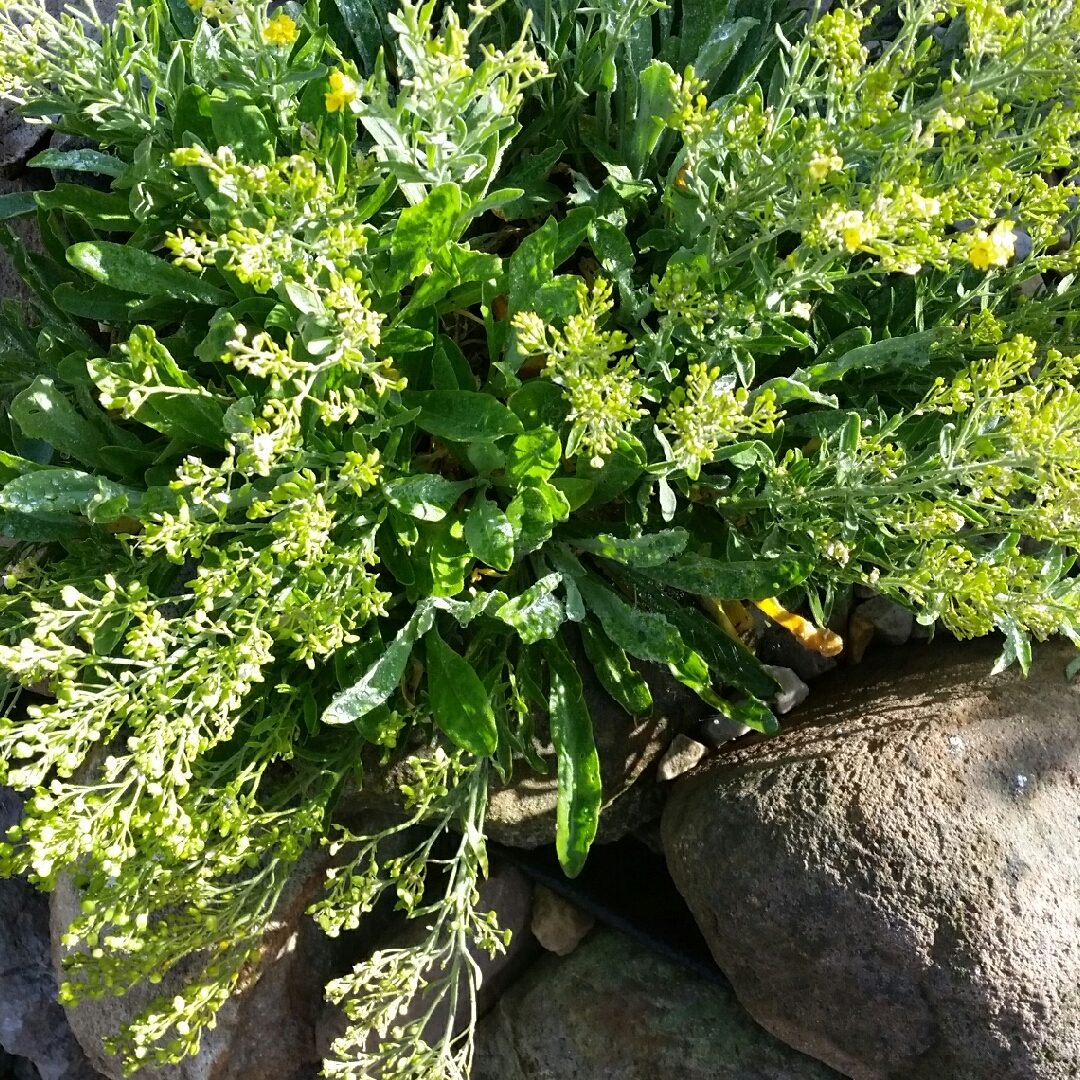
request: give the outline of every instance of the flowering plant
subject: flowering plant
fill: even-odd
[[[122,0],[110,25],[89,5],[53,19],[41,0],[12,0],[0,10],[0,85],[23,113],[83,142],[42,152],[32,163],[87,179],[0,197],[0,220],[36,216],[42,250],[27,251],[5,225],[0,240],[36,294],[31,307],[3,303],[0,345],[6,423],[0,426],[0,531],[13,540],[0,605],[0,660],[13,706],[24,686],[48,690],[49,699],[0,718],[0,779],[32,794],[0,853],[0,868],[48,887],[72,871],[83,903],[67,934],[65,1001],[119,991],[187,961],[194,973],[181,992],[151,1003],[109,1042],[129,1071],[192,1053],[221,1003],[258,968],[260,942],[295,860],[322,839],[342,854],[313,913],[330,934],[355,926],[387,890],[430,928],[418,946],[379,953],[328,989],[352,1018],[327,1075],[430,1078],[467,1076],[475,997],[475,949],[506,945],[492,917],[477,910],[488,783],[539,760],[533,723],[544,712],[558,764],[558,854],[569,875],[581,869],[604,797],[589,716],[567,642],[578,635],[605,689],[633,716],[652,708],[637,661],[659,663],[722,714],[771,733],[774,684],[727,618],[744,601],[788,622],[799,605],[821,626],[854,585],[870,586],[961,636],[1004,632],[1003,663],[1028,664],[1031,640],[1061,631],[1080,643],[1080,415],[1074,179],[1080,126],[1080,12],[1071,0],[902,0],[868,14],[843,4],[817,19],[782,0],[564,0],[457,5],[415,0],[268,5],[262,0]],[[331,823],[343,787],[403,761],[405,816],[382,833],[358,836]],[[383,857],[384,842],[423,822],[429,831],[409,854]],[[435,860],[432,835],[446,835],[452,855]]]

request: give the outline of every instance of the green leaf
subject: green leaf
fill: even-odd
[[[458,442],[494,440],[504,436],[519,433],[522,429],[521,423],[512,411],[491,395],[465,390],[431,390],[402,393],[402,400],[406,408],[421,408],[422,412],[415,421],[416,426],[437,436]]]
[[[465,538],[473,554],[484,563],[501,571],[508,571],[512,565],[514,557],[513,528],[505,513],[481,491],[473,503],[465,520]]]
[[[374,71],[378,54],[383,45],[383,30],[389,25],[387,20],[389,5],[383,0],[332,0],[336,7],[361,59],[365,74],[370,75]]]
[[[885,339],[849,350],[836,360],[797,369],[792,376],[793,380],[804,383],[813,388],[843,378],[850,370],[869,369],[878,372],[897,368],[910,370],[924,367],[929,363],[931,346],[943,336],[940,330],[928,330],[902,337]]]
[[[544,424],[557,428],[562,422],[570,410],[559,386],[544,378],[537,378],[527,382],[509,398],[508,404],[512,411],[518,416],[526,430],[532,430]]]
[[[201,86],[192,84],[185,87],[175,105],[173,121],[173,139],[177,146],[188,145],[187,135],[195,136],[204,146],[213,147],[215,143],[211,115],[211,101],[209,93]],[[186,0],[177,1],[186,4]]]
[[[388,502],[401,512],[423,521],[436,522],[441,521],[462,494],[476,486],[477,480],[454,482],[435,474],[420,474],[383,483],[383,490]]]
[[[612,591],[591,578],[578,579],[577,584],[588,608],[596,615],[608,637],[629,654],[643,660],[664,663],[678,662],[684,656],[686,649],[677,629],[661,615],[639,609],[629,605]]]
[[[417,277],[439,251],[456,237],[459,230],[458,220],[461,213],[461,192],[457,185],[452,183],[434,187],[424,200],[416,205],[405,207],[401,212],[391,238],[393,265],[404,282]]]
[[[274,160],[276,144],[262,111],[246,94],[237,91],[224,98],[211,96],[209,104],[212,129],[218,145],[231,147],[239,160],[245,162],[269,164]]]
[[[625,651],[610,640],[595,620],[587,619],[579,625],[583,644],[587,656],[599,681],[610,696],[631,716],[642,717],[649,715],[653,707],[652,695],[644,678],[630,664]]]
[[[594,485],[591,480],[575,477],[553,477],[550,482],[566,499],[570,512],[575,511],[590,501],[594,493]]]
[[[705,658],[718,684],[732,686],[760,698],[772,699],[780,687],[753,653],[741,642],[732,637],[696,608],[685,606],[667,613],[668,617],[679,629],[684,640]]]
[[[34,214],[38,207],[35,191],[18,191],[0,196],[0,222]]]
[[[813,561],[803,556],[761,558],[745,562],[724,562],[693,554],[686,554],[675,562],[641,569],[640,573],[649,579],[689,593],[721,599],[764,599],[778,594],[802,582],[813,569]]]
[[[569,503],[560,490],[544,481],[540,481],[521,490],[507,508],[506,514],[515,530],[515,549],[518,555],[525,554],[538,548],[550,538],[555,520],[564,520],[569,514]]]
[[[554,260],[560,227],[554,218],[549,217],[541,227],[527,236],[516,249],[509,262],[508,275],[508,315],[512,317],[516,312],[534,308],[534,298],[539,289],[553,278],[555,266]]]
[[[90,173],[115,177],[121,175],[127,167],[127,163],[112,155],[91,149],[64,150],[48,148],[35,156],[27,163],[29,167]]]
[[[767,704],[754,697],[738,703],[723,701],[718,705],[718,711],[733,722],[745,725],[764,734],[774,735],[781,729],[778,720]]]
[[[67,260],[73,267],[114,288],[147,296],[163,296],[214,305],[228,304],[230,298],[228,294],[156,256],[137,248],[103,241],[92,241],[75,244],[67,250]]]
[[[412,616],[381,656],[356,684],[337,694],[322,715],[322,723],[340,725],[356,721],[387,700],[399,684],[416,641],[430,630],[434,621],[436,607],[431,599],[424,599],[417,605]]]
[[[498,742],[497,726],[486,688],[470,663],[450,647],[433,626],[425,636],[429,701],[433,720],[456,746],[479,757],[486,757],[494,753]]]
[[[224,413],[218,401],[180,368],[168,350],[149,326],[135,326],[123,351],[116,350],[108,358],[94,357],[86,361],[90,374],[98,386],[124,413],[151,428],[179,441],[220,448],[224,445]]]
[[[578,548],[632,567],[651,567],[666,563],[682,553],[688,540],[688,533],[683,528],[675,528],[633,538],[623,539],[600,533],[594,538],[583,538],[572,541]]]
[[[560,641],[556,638],[543,646],[550,672],[549,727],[557,758],[558,788],[556,839],[557,854],[565,874],[572,879],[580,873],[596,834],[602,802],[602,787],[599,761],[594,739],[592,721],[584,701],[581,681],[571,658]]]
[[[72,457],[89,466],[100,467],[104,464],[99,453],[106,440],[101,433],[80,414],[63,393],[58,390],[51,379],[40,375],[33,383],[14,398],[9,407],[9,414],[26,437],[44,440],[62,455]]]
[[[546,425],[519,434],[514,440],[507,455],[506,472],[508,477],[519,484],[533,480],[547,480],[558,467],[562,458],[562,446],[557,431]]]
[[[636,262],[632,247],[624,232],[605,219],[596,219],[589,225],[589,236],[594,252],[608,274],[618,286],[622,305],[632,309],[637,299],[631,276]]]
[[[52,190],[36,192],[37,203],[43,210],[57,210],[77,215],[93,227],[107,232],[134,231],[138,224],[130,213],[127,196],[118,193],[106,192],[76,184],[58,184]]]
[[[0,491],[0,510],[27,515],[57,515],[77,513],[86,514],[94,501],[112,500],[118,516],[127,506],[129,497],[137,497],[136,493],[103,477],[95,476],[73,469],[50,469],[23,474],[8,482]]]
[[[566,617],[562,604],[553,594],[561,581],[561,574],[554,573],[544,576],[518,596],[510,600],[496,611],[497,617],[515,629],[525,644],[531,644],[537,641],[554,637]]]

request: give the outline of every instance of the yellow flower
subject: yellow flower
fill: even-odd
[[[291,45],[296,39],[298,35],[298,29],[296,23],[284,11],[279,11],[263,30],[263,37],[270,44],[282,46]]]
[[[357,86],[353,80],[340,71],[335,70],[330,73],[329,82],[331,89],[325,96],[325,108],[328,113],[345,110],[346,105],[357,99]]]
[[[841,235],[846,248],[851,252],[856,252],[875,237],[876,233],[861,210],[852,210],[845,213],[841,221]]]
[[[188,5],[194,10],[197,11],[201,10],[204,4],[205,0],[187,0]]]
[[[808,173],[812,181],[819,183],[826,179],[831,171],[840,171],[844,165],[843,158],[831,150],[825,153],[816,150],[808,165]]]
[[[792,305],[791,312],[791,316],[808,321],[811,317],[812,311],[810,304],[805,301],[797,301]]]
[[[980,228],[973,233],[974,240],[968,254],[969,261],[977,269],[987,272],[992,266],[1005,267],[1015,252],[1016,241],[1012,222],[1004,220],[999,222],[989,234]]]

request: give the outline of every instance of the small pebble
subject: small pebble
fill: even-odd
[[[1028,776],[1021,774],[1017,774],[1012,780],[1012,786],[1015,795],[1019,796],[1023,794],[1028,782]]]
[[[664,781],[673,780],[694,768],[709,750],[700,742],[680,733],[676,735],[658,764],[657,775],[659,780]]]
[[[856,606],[854,617],[862,618],[874,627],[874,638],[888,645],[897,646],[905,644],[911,636],[914,624],[914,616],[912,612],[884,596],[876,596]]]
[[[748,725],[738,723],[718,714],[701,722],[699,726],[699,734],[702,740],[712,747],[717,748],[745,734],[751,730]]]
[[[807,699],[809,692],[809,686],[790,668],[775,665],[765,664],[764,668],[780,685],[781,689],[776,695],[773,701],[774,711],[780,715],[784,715]]]
[[[535,885],[531,923],[531,931],[541,946],[546,950],[560,956],[566,956],[573,952],[594,925],[594,917],[578,908],[567,900],[540,885]]]
[[[949,735],[948,740],[950,753],[959,754],[966,750],[966,745],[960,736],[956,735]]]
[[[853,665],[861,663],[867,648],[875,636],[875,628],[872,623],[861,615],[857,613],[851,616],[845,641],[844,656],[848,664]]]

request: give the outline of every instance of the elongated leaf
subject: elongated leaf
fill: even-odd
[[[534,480],[547,480],[558,467],[562,456],[562,445],[556,430],[545,425],[522,433],[515,438],[507,454],[506,465],[506,475],[518,483]]]
[[[486,757],[495,752],[498,741],[497,725],[486,688],[469,662],[450,647],[433,626],[425,636],[429,701],[434,722],[460,748],[479,757]]]
[[[554,261],[559,232],[559,228],[555,219],[549,217],[541,228],[528,235],[516,249],[509,263],[509,283],[508,287],[509,315],[536,307],[534,299],[540,288],[552,279],[555,267]]]
[[[675,528],[632,538],[618,538],[603,533],[595,537],[575,540],[574,544],[581,549],[632,567],[650,567],[664,564],[682,553],[688,540],[688,533],[683,528]]]
[[[130,214],[127,197],[118,193],[106,192],[76,184],[58,184],[52,190],[36,192],[37,203],[44,210],[57,210],[76,214],[96,229],[113,232],[132,231],[138,226]]]
[[[577,584],[588,608],[596,615],[608,637],[629,654],[643,660],[665,663],[678,662],[683,658],[686,648],[676,628],[661,615],[632,607],[610,589],[589,578],[580,578]]]
[[[18,191],[0,196],[0,222],[20,217],[28,216],[36,212],[38,205],[33,191]]]
[[[429,598],[418,603],[411,617],[382,655],[356,684],[336,695],[321,717],[325,724],[338,725],[350,723],[361,718],[388,699],[400,682],[414,645],[433,625],[436,607]]]
[[[580,624],[583,645],[594,672],[608,694],[629,714],[636,717],[646,716],[652,711],[653,699],[646,680],[630,664],[625,651],[613,643],[594,620],[588,619]]]
[[[566,617],[563,605],[553,594],[561,581],[561,574],[553,573],[542,578],[519,595],[500,607],[497,612],[498,618],[515,629],[525,644],[531,644],[537,641],[554,637]]]
[[[470,509],[465,521],[465,538],[472,552],[483,562],[501,571],[509,570],[514,560],[513,528],[504,512],[481,491]]]
[[[543,645],[550,671],[549,728],[557,759],[558,790],[556,834],[557,853],[564,872],[570,878],[576,877],[583,867],[596,833],[602,801],[602,783],[591,718],[584,701],[581,680],[567,651],[557,638]]]
[[[689,593],[721,599],[765,599],[803,582],[813,568],[813,563],[808,557],[792,556],[780,558],[763,558],[745,562],[726,562],[688,553],[674,562],[640,569],[640,573],[652,580]]]
[[[90,149],[64,150],[49,148],[38,154],[27,163],[31,167],[92,173],[101,175],[120,176],[127,167],[126,163],[113,155]]]
[[[931,345],[940,338],[940,331],[928,330],[902,337],[886,339],[851,349],[835,360],[796,370],[792,376],[793,381],[802,382],[814,389],[826,383],[840,379],[852,370],[865,369],[880,371],[898,368],[908,370],[924,367],[929,361]]]
[[[437,436],[459,442],[494,440],[506,435],[516,434],[522,431],[521,422],[513,412],[491,395],[465,390],[433,390],[405,393],[401,396],[406,408],[420,407],[422,411],[415,421],[417,427]]]
[[[87,514],[95,503],[116,500],[120,512],[126,508],[129,496],[136,496],[134,492],[102,477],[71,469],[50,469],[26,473],[8,482],[0,491],[0,510],[33,516],[39,514],[55,516],[66,514]]]
[[[46,441],[56,450],[87,465],[100,467],[104,464],[99,453],[106,440],[101,433],[80,414],[63,393],[57,389],[53,381],[40,375],[33,383],[14,398],[8,411],[25,436]]]
[[[466,491],[476,486],[476,481],[453,482],[435,474],[422,474],[390,481],[383,485],[383,490],[389,503],[402,512],[423,521],[437,522],[442,520],[459,497]]]
[[[231,299],[227,293],[149,253],[136,248],[104,241],[90,241],[73,245],[67,252],[67,259],[70,265],[96,279],[123,291],[149,296],[163,296],[214,305],[226,304]]]

